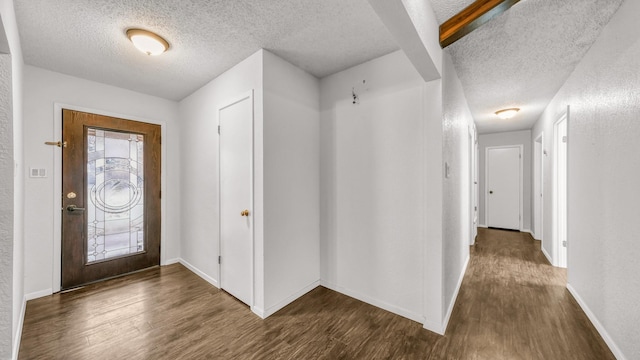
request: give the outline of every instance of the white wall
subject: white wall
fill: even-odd
[[[13,266],[14,212],[13,207],[14,191],[13,174],[14,170],[12,104],[11,67],[11,56],[7,54],[0,54],[0,273],[4,276],[0,277],[0,358],[10,358],[12,350],[13,314]]]
[[[180,193],[179,132],[176,102],[171,101],[30,66],[24,66],[24,125],[25,167],[45,168],[47,172],[47,178],[25,178],[25,251],[28,255],[25,260],[25,292],[31,297],[43,296],[59,288],[59,284],[55,284],[52,274],[54,270],[54,234],[59,234],[60,229],[54,227],[54,219],[61,213],[54,210],[54,198],[59,196],[59,189],[54,189],[54,178],[61,176],[54,172],[54,153],[60,152],[60,148],[44,145],[44,141],[57,141],[54,135],[62,129],[54,129],[54,103],[60,103],[93,111],[115,114],[121,117],[147,121],[161,124],[163,128],[163,136],[162,189],[164,206],[162,215],[164,220],[162,251],[162,258],[166,260],[179,257],[180,226],[179,219]]]
[[[181,152],[182,179],[180,192],[182,210],[180,219],[182,224],[181,245],[181,259],[192,269],[215,285],[219,287],[219,269],[217,261],[219,253],[219,209],[218,186],[218,159],[219,139],[217,134],[218,116],[217,111],[219,107],[254,89],[254,142],[254,186],[256,190],[254,202],[255,251],[256,263],[256,284],[263,284],[262,273],[263,269],[262,260],[263,256],[262,241],[263,226],[262,181],[262,118],[263,81],[262,76],[262,50],[252,55],[178,103],[181,132]],[[263,288],[256,292],[256,300],[263,302]]]
[[[0,13],[2,25],[11,56],[11,84],[13,152],[13,160],[15,168],[12,163],[10,174],[13,174],[13,192],[12,196],[13,216],[12,255],[12,268],[10,272],[3,272],[0,281],[5,281],[4,277],[12,273],[12,279],[6,279],[12,283],[12,300],[2,304],[12,311],[10,340],[12,344],[6,349],[0,346],[0,357],[4,357],[7,352],[9,356],[17,357],[18,346],[20,338],[22,319],[24,308],[24,207],[23,135],[22,96],[23,70],[23,61],[13,2],[9,0],[0,0]]]
[[[481,225],[486,226],[485,201],[485,197],[486,193],[485,188],[485,164],[486,148],[494,146],[518,145],[522,144],[524,149],[522,154],[523,166],[523,219],[522,221],[523,231],[532,231],[532,165],[533,160],[531,130],[486,134],[481,134],[478,136],[479,150],[479,221]]]
[[[640,359],[640,307],[637,302],[640,297],[640,243],[637,238],[640,231],[640,192],[637,187],[640,176],[640,143],[637,138],[640,132],[640,50],[638,13],[640,13],[640,1],[625,1],[595,43],[557,94],[533,129],[532,139],[544,131],[545,145],[549,159],[553,159],[553,124],[566,111],[566,106],[570,104],[568,154],[568,286],[576,297],[619,359]],[[552,239],[552,199],[547,195],[544,204],[544,239]],[[552,161],[545,161],[545,194],[552,194]]]
[[[253,311],[265,318],[318,285],[319,281],[319,85],[317,79],[267,51],[260,50],[180,102],[179,107],[182,130],[182,170],[184,174],[181,191],[183,209],[191,209],[182,213],[182,239],[181,254],[183,263],[218,287],[219,281],[219,268],[216,260],[219,254],[218,163],[217,108],[248,91],[254,90],[254,270],[254,296]]]
[[[323,285],[377,306],[418,321],[424,321],[423,295],[424,284],[425,192],[425,113],[423,97],[426,88],[420,76],[402,51],[390,54],[321,79],[321,219],[321,277]],[[353,104],[351,94],[353,87],[359,97],[359,104]]]
[[[263,52],[264,99],[264,297],[264,313],[268,316],[318,285],[320,277],[319,230],[319,160],[319,80],[267,51]]]
[[[443,276],[445,316],[447,317],[446,324],[453,308],[455,300],[469,257],[471,205],[472,206],[470,187],[470,170],[472,166],[470,155],[470,148],[473,144],[473,138],[469,141],[469,134],[474,132],[473,121],[462,87],[449,53],[445,52],[443,59],[443,162],[448,163],[450,169],[448,178],[444,177],[443,194],[443,248],[444,270]]]

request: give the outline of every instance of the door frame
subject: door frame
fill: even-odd
[[[62,191],[62,151],[58,148],[54,153],[53,179],[54,185],[53,208],[53,246],[52,293],[61,291],[61,283],[62,227],[62,201],[61,197]],[[162,139],[166,139],[166,122],[162,121],[143,118],[136,116],[119,113],[56,102],[54,104],[54,139],[62,141],[62,109],[66,109],[136,121],[144,122],[161,126],[161,135]],[[165,265],[178,261],[174,259],[166,259],[166,254],[164,250],[167,248],[165,235],[166,227],[166,196],[161,196],[161,206],[160,253],[160,265]],[[167,173],[166,158],[167,160],[166,141],[161,141],[161,193],[166,194]]]
[[[569,236],[569,184],[569,144],[570,140],[569,127],[569,106],[567,106],[566,112],[560,115],[557,120],[553,122],[553,167],[552,171],[553,175],[552,183],[553,199],[553,209],[552,234],[554,254],[553,253],[554,266],[568,268]],[[565,204],[566,208],[565,221],[566,235],[567,243],[566,250],[562,251],[562,244],[559,238],[559,219],[558,204],[559,190],[558,183],[559,179],[558,174],[558,136],[557,132],[558,126],[563,120],[566,124],[566,133],[567,139],[566,146],[565,161],[566,165],[565,174],[566,187],[565,192]],[[564,257],[560,255],[564,253]]]
[[[475,132],[475,126],[469,126],[469,138],[468,136],[469,144],[469,201],[470,199],[469,205],[470,217],[469,221],[470,225],[470,234],[469,245],[474,245],[477,231],[476,216],[477,212],[476,197],[476,186],[477,182],[476,177],[476,170],[477,166],[476,159],[477,158],[475,149],[477,144]]]
[[[534,228],[532,229],[534,233],[534,238],[544,243],[544,159],[545,155],[544,144],[544,132],[541,132],[534,140],[533,144],[534,152],[534,165],[533,184],[534,200],[533,198],[534,212],[533,216],[534,222]],[[536,157],[536,153],[540,161],[538,174],[535,170],[537,169],[536,161]],[[536,145],[538,142],[540,146],[539,152],[536,151]],[[538,209],[536,206],[536,197],[539,197]],[[536,181],[538,181],[538,188],[536,188]],[[535,230],[539,227],[538,231]],[[540,214],[538,219],[538,213]]]
[[[485,223],[488,228],[489,226],[488,215],[488,186],[489,188],[488,180],[489,156],[489,151],[493,149],[518,148],[520,152],[519,163],[519,231],[523,231],[523,179],[524,175],[523,168],[524,144],[517,144],[513,145],[487,146],[485,150],[484,189],[484,207]]]
[[[249,213],[252,215],[248,218],[251,224],[251,238],[250,242],[251,252],[251,267],[250,271],[251,277],[251,286],[250,307],[255,313],[255,277],[256,279],[255,270],[255,199],[255,113],[254,90],[242,93],[238,96],[226,100],[216,107],[215,120],[219,130],[220,126],[220,111],[238,103],[248,98],[252,105],[252,118],[251,125],[252,133],[250,171],[250,184],[251,192],[250,196]],[[221,216],[222,218],[221,207],[221,170],[220,165],[221,161],[220,142],[220,137],[218,136],[217,152],[218,154],[217,160],[218,180],[217,192],[218,204],[218,255],[222,257]],[[224,290],[222,282],[222,267],[219,261],[218,266],[219,288]]]

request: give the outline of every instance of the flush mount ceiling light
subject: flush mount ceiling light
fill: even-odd
[[[169,43],[164,39],[158,35],[154,33],[145,30],[139,29],[129,29],[126,31],[126,35],[137,49],[148,55],[157,55],[161,54],[166,51],[169,47]]]
[[[495,112],[496,115],[502,119],[509,119],[515,116],[520,109],[518,108],[508,108],[510,109],[505,109]]]

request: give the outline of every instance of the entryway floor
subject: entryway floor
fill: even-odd
[[[243,304],[209,284],[179,264],[162,267],[88,286],[78,290],[28,301],[19,356],[25,359],[433,359],[615,359],[578,305],[566,289],[566,271],[552,267],[540,251],[540,244],[527,234],[480,228],[476,244],[471,247],[471,259],[445,337],[423,329],[422,325],[322,287],[317,288],[267,319],[262,321]]]

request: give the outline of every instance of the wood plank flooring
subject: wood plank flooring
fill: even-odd
[[[213,287],[179,264],[151,270],[89,286],[78,290],[28,301],[19,359],[615,359],[566,288],[566,271],[551,267],[540,251],[538,243],[523,233],[480,229],[476,245],[471,248],[471,259],[445,337],[423,329],[420,324],[324,288],[317,288],[267,319],[262,321],[245,306],[229,295]]]

